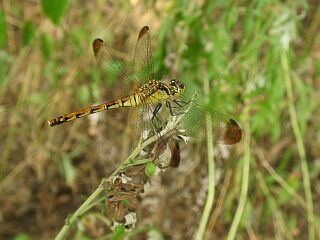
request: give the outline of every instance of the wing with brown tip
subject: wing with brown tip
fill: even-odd
[[[212,141],[219,144],[232,145],[238,143],[242,138],[243,133],[241,128],[237,122],[232,118],[211,108],[205,107],[194,102],[190,110],[186,115],[184,122],[184,127],[190,135],[195,135],[203,133],[207,131],[206,126],[206,121],[209,120],[211,121],[213,137]]]
[[[138,81],[134,75],[129,75],[125,65],[123,61],[116,57],[113,53],[112,49],[100,38],[96,38],[92,44],[94,55],[102,73],[106,76],[107,80],[112,83],[116,81],[120,81],[124,83],[123,86],[127,90],[126,94],[130,92],[129,90],[135,85],[140,85]]]
[[[148,26],[144,26],[140,31],[137,41],[133,60],[135,73],[140,82],[145,83],[149,81],[154,79],[154,69],[153,65],[152,52],[150,40],[150,31]]]

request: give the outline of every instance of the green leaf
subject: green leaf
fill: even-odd
[[[148,162],[146,166],[145,171],[146,175],[149,176],[149,177],[154,175],[156,169],[156,165],[152,162]]]
[[[42,55],[45,59],[48,59],[50,57],[53,50],[53,44],[51,40],[48,35],[44,33],[40,37],[40,47]]]
[[[22,233],[21,233],[17,235],[12,239],[15,240],[30,240],[31,238],[28,234]]]
[[[35,36],[35,31],[36,29],[34,25],[31,21],[26,21],[24,24],[22,31],[22,45],[25,46],[29,45],[34,38]]]
[[[61,22],[62,18],[64,15],[65,14],[70,2],[69,0],[43,0],[41,1],[42,5],[42,8],[44,13],[55,25],[59,25]]]
[[[85,233],[82,232],[78,230],[77,232],[76,230],[76,233],[73,239],[82,240],[90,240],[93,239],[89,237],[84,235]]]
[[[72,162],[72,160],[70,156],[66,155],[64,155],[62,159],[63,160],[63,164],[64,172],[67,183],[72,184],[74,182],[76,175],[76,170]]]
[[[281,188],[279,192],[277,194],[277,204],[278,202],[279,206],[283,206],[287,204],[292,198],[291,194],[288,193],[287,189],[283,188]],[[287,182],[293,190],[297,191],[301,186],[301,184],[299,180],[296,176],[289,176],[291,177],[287,178]]]
[[[76,93],[77,95],[77,99],[79,99],[80,103],[84,103],[83,104],[87,103],[90,98],[90,90],[88,86],[86,85],[80,85]]]
[[[100,212],[102,215],[106,216],[106,215],[108,212],[108,210],[105,204],[100,203],[98,206],[99,206]]]
[[[82,44],[85,40],[87,33],[83,28],[75,28],[75,29],[71,31],[70,35],[73,45],[73,50],[75,51],[76,57],[80,57],[82,54],[84,50]]]
[[[165,239],[161,232],[155,229],[151,229],[148,233],[148,235],[147,233],[148,237],[147,239],[150,240],[163,240]]]
[[[125,227],[122,225],[118,225],[115,229],[112,235],[112,238],[110,239],[115,240],[120,240],[124,239],[125,233]]]
[[[33,92],[35,93],[31,93],[30,96],[27,100],[31,107],[32,106],[37,107],[39,109],[43,109],[47,106],[48,102],[48,97],[46,92]]]
[[[5,16],[3,11],[0,11],[0,48],[4,46],[6,42],[6,27]]]

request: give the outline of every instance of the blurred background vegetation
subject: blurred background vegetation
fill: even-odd
[[[99,102],[112,99],[117,93],[116,83],[106,82],[99,73],[91,48],[92,39],[100,37],[114,47],[116,55],[125,61],[131,61],[138,32],[142,26],[148,25],[151,31],[155,68],[157,79],[176,77],[186,83],[188,91],[202,92],[204,78],[210,82],[210,106],[233,117],[242,125],[245,135],[244,141],[230,148],[216,145],[215,168],[216,192],[205,233],[205,239],[231,239],[235,236],[239,239],[320,239],[320,177],[320,24],[320,5],[318,0],[263,1],[179,0],[169,1],[159,0],[103,1],[1,0],[0,8],[0,239],[51,239],[59,231],[68,215],[74,212],[99,184],[102,178],[110,175],[133,147],[133,139],[127,136],[127,110],[102,113],[53,128],[47,125],[47,119]],[[135,239],[193,239],[198,228],[207,193],[208,182],[206,152],[206,145],[203,140],[181,145],[182,164],[178,169],[172,169],[151,178],[151,187],[139,200]],[[78,220],[73,229],[74,239],[102,239],[112,232],[105,223],[106,217],[98,204]]]

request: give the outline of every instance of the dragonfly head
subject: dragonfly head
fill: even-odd
[[[185,86],[184,83],[176,79],[172,79],[171,81],[170,79],[170,84],[169,84],[172,95],[174,95],[178,96],[182,94],[185,90]]]

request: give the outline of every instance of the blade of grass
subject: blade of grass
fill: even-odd
[[[316,11],[312,22],[309,29],[308,34],[307,32],[304,48],[303,55],[304,55],[308,54],[312,46],[313,42],[316,37],[316,36],[319,32],[320,20],[320,4],[319,4]]]
[[[34,71],[34,66],[30,65],[27,70],[26,72],[24,81],[21,84],[20,90],[17,102],[12,115],[11,121],[9,121],[9,126],[8,126],[6,139],[1,153],[0,160],[0,179],[3,180],[3,179],[6,174],[7,167],[7,163],[14,138],[15,135],[18,130],[18,120],[19,115],[21,112],[21,110],[26,101],[24,100],[27,98],[27,94],[30,90],[30,85],[32,77],[32,75]]]
[[[266,197],[269,202],[271,209],[272,209],[273,223],[275,233],[275,237],[274,238],[278,240],[283,239],[289,239],[289,240],[293,239],[291,234],[288,230],[285,223],[283,216],[280,209],[278,207],[275,200],[270,192],[266,183],[260,170],[255,166],[256,171],[257,170],[255,175],[256,175],[258,182],[263,193]],[[255,162],[254,165],[256,165]]]
[[[214,228],[220,214],[223,210],[224,204],[226,199],[226,195],[228,191],[231,180],[232,174],[232,170],[230,169],[228,169],[226,173],[224,178],[225,178],[221,188],[219,196],[217,196],[216,205],[212,214],[211,215],[205,235],[205,239],[210,239],[210,235]]]

